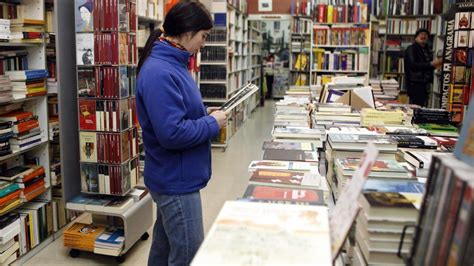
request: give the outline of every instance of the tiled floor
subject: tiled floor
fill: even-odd
[[[263,158],[261,148],[263,140],[270,138],[270,134],[273,121],[273,116],[274,104],[267,101],[265,107],[257,109],[250,118],[236,134],[231,140],[229,145],[225,152],[220,149],[213,149],[213,175],[211,180],[207,187],[201,192],[203,205],[204,225],[207,233],[223,204],[227,200],[232,200],[241,197],[246,187],[249,176],[247,167],[252,160]],[[105,256],[96,255],[84,252],[77,258],[69,258],[69,249],[63,247],[63,241],[61,237],[55,241],[30,260],[25,264],[34,266],[41,265],[112,265],[117,264],[114,258]],[[122,265],[146,265],[149,250],[151,242],[151,238],[146,241],[140,241],[128,252],[126,260]],[[147,231],[151,234],[151,228]]]

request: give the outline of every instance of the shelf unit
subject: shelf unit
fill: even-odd
[[[45,170],[44,185],[44,190],[41,190],[29,200],[25,199],[21,199],[22,204],[16,206],[4,213],[19,212],[27,206],[26,202],[43,202],[45,210],[51,206],[51,176],[49,171],[50,167],[49,144],[48,115],[47,95],[15,100],[8,102],[4,102],[0,104],[2,108],[11,104],[20,104],[23,110],[32,112],[37,118],[41,129],[40,137],[41,141],[31,147],[21,150],[12,150],[11,154],[0,157],[0,164],[17,165],[21,165],[25,164],[25,159],[35,160],[35,164],[43,166]],[[22,43],[1,43],[0,50],[5,51],[26,50],[27,53],[26,58],[29,70],[36,69],[47,69],[46,62],[46,41],[43,37],[43,42],[34,44]],[[22,1],[10,2],[11,5],[22,5],[24,12],[24,19],[45,20],[45,0],[20,0]],[[54,238],[52,231],[48,231],[36,244],[29,246],[27,251],[18,251],[17,255],[16,263],[21,264],[36,254],[48,244],[52,242]],[[39,230],[40,224],[31,222],[31,228],[35,227],[35,230]],[[20,232],[16,241],[20,241],[22,233]],[[53,213],[48,211],[48,215]]]
[[[422,27],[427,28],[430,33],[429,42],[434,50],[440,49],[440,44],[437,39],[438,38],[440,26],[439,25],[441,19],[439,15],[434,14],[434,0],[428,0],[428,6],[414,14],[416,8],[411,8],[413,13],[409,14],[403,14],[404,11],[400,8],[395,6],[397,2],[393,0],[385,1],[381,6],[379,2],[384,0],[378,0],[375,4],[383,8],[377,11],[374,15],[379,23],[379,50],[378,55],[373,55],[373,60],[379,63],[377,71],[378,75],[384,79],[391,78],[395,78],[400,85],[401,91],[405,91],[404,61],[403,63],[404,51],[414,40],[414,35],[417,29]],[[416,2],[410,2],[409,5],[414,5]],[[421,5],[421,0],[417,4]]]
[[[213,1],[211,10],[215,23],[213,28],[204,48],[200,51],[200,69],[198,77],[198,83],[205,105],[210,106],[219,106],[229,98],[239,88],[250,82],[256,83],[260,77],[259,72],[254,70],[261,59],[256,54],[260,52],[259,44],[251,39],[252,34],[260,35],[261,33],[255,30],[255,24],[250,29],[247,14],[247,1]],[[221,148],[226,148],[230,139],[245,121],[251,113],[257,106],[258,99],[256,94],[255,94],[231,111],[228,117],[228,123],[226,127],[222,129],[218,137],[213,142],[211,146]],[[255,61],[254,68],[250,67],[250,63]],[[253,53],[251,49],[256,49]]]
[[[368,63],[370,58],[372,42],[371,37],[371,22],[336,22],[330,23],[314,22],[312,44],[311,77],[311,86],[320,86],[329,81],[332,76],[340,75],[361,76],[365,76],[367,81],[370,74],[370,67]]]
[[[309,86],[310,84],[312,55],[311,51],[312,29],[312,21],[310,17],[304,16],[293,16],[291,23],[291,28],[289,48],[290,53],[289,58],[289,68],[290,76],[289,78],[290,86]],[[274,97],[283,96],[284,92],[280,95],[274,95]]]

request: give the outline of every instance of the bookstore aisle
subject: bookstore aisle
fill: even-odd
[[[230,141],[231,143],[224,153],[221,149],[213,149],[213,176],[210,183],[201,193],[203,208],[203,215],[205,232],[209,232],[208,231],[226,200],[233,200],[241,196],[244,192],[248,184],[248,173],[247,168],[250,162],[254,159],[262,156],[261,142],[271,138],[271,132],[274,117],[273,114],[275,106],[273,102],[269,101],[261,108],[257,108],[250,118],[235,135]],[[52,243],[27,262],[25,264],[26,266],[31,265],[96,265],[117,264],[114,257],[105,256],[88,253],[81,253],[80,257],[72,259],[69,255],[69,249],[63,246],[63,236]],[[128,252],[126,261],[122,265],[146,265],[148,253],[151,243],[151,238],[146,241],[138,241],[134,247]],[[90,216],[85,215],[79,218],[78,222],[90,222]],[[152,234],[152,227],[147,232]]]

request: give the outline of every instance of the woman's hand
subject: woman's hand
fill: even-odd
[[[221,108],[219,107],[207,107],[207,113],[208,115],[215,111],[219,110]]]
[[[226,112],[218,110],[216,111],[214,111],[209,115],[215,118],[219,126],[219,128],[222,128],[226,126],[227,120],[227,116]]]

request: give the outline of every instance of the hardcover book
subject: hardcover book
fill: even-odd
[[[79,121],[80,125],[79,129],[82,130],[96,130],[97,126],[96,125],[96,101],[94,100],[79,99]]]

